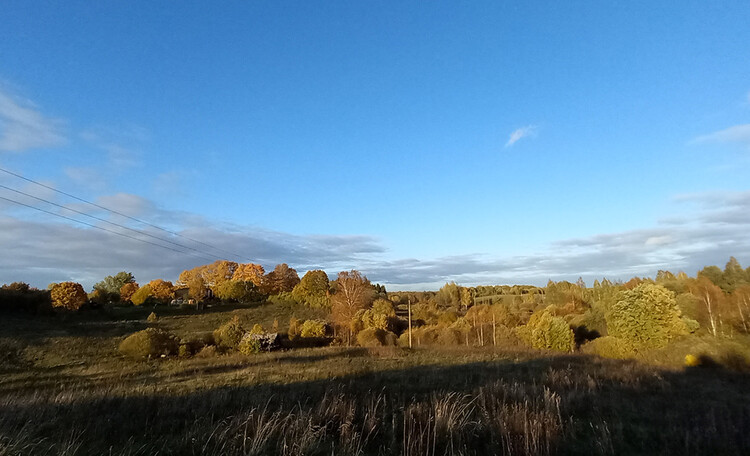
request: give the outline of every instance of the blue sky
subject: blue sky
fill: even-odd
[[[705,264],[723,264],[731,254],[750,263],[747,175],[750,163],[750,9],[745,2],[404,2],[183,2],[8,2],[0,12],[0,167],[222,249],[237,255],[230,260],[259,262],[268,268],[284,260],[301,271],[320,266],[332,274],[353,267],[394,288],[435,288],[449,279],[464,283],[543,283],[548,280],[654,275],[659,268],[683,269],[692,274]],[[121,269],[132,271],[141,282],[157,277],[174,279],[181,270],[206,261],[2,202],[0,243],[10,250],[0,261],[0,283],[23,279],[37,285],[71,279],[89,284]],[[1,175],[0,184],[71,206],[81,203],[8,175]],[[70,216],[69,212],[0,188],[0,195]],[[97,215],[141,231],[153,229],[99,210]],[[74,206],[94,214],[95,207]]]

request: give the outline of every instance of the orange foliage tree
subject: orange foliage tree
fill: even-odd
[[[160,279],[155,279],[148,283],[151,290],[151,296],[156,299],[163,302],[168,302],[173,298],[174,292],[174,287],[171,282]]]
[[[238,281],[250,281],[254,283],[256,287],[261,287],[265,271],[262,265],[250,263],[239,264],[235,270],[231,280]]]
[[[283,292],[291,292],[300,281],[300,279],[295,269],[289,267],[285,262],[277,265],[271,272],[264,276],[261,288],[262,292],[269,294],[277,294]]]
[[[87,295],[84,289],[79,283],[71,282],[62,282],[54,285],[51,290],[50,295],[53,307],[61,307],[70,310],[77,310],[87,302]]]
[[[139,289],[138,283],[134,282],[130,282],[123,285],[120,290],[120,297],[122,301],[129,301],[134,293]]]

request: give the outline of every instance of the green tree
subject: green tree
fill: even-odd
[[[330,308],[330,298],[329,300],[330,286],[329,279],[326,273],[321,270],[311,270],[306,273],[298,284],[293,288],[292,293],[293,297],[299,302],[303,303],[312,308]]]
[[[629,343],[634,349],[663,347],[673,339],[690,331],[681,317],[681,313],[677,305],[674,293],[662,286],[651,283],[643,283],[630,290],[626,290],[621,293],[620,299],[606,315],[608,334]]]
[[[93,286],[94,290],[98,291],[103,295],[105,299],[116,300],[120,300],[120,289],[126,284],[135,282],[135,278],[131,272],[122,271],[112,276],[108,276]]]
[[[516,329],[516,333],[520,339],[533,348],[553,350],[565,352],[571,352],[575,347],[575,340],[573,332],[566,321],[563,318],[554,316],[549,310],[545,309],[532,315],[527,324]]]
[[[217,297],[222,300],[227,301],[245,302],[250,300],[254,297],[255,291],[255,287],[254,283],[250,281],[231,280],[229,281],[225,281],[214,287],[214,292]]]
[[[730,259],[727,263],[723,272],[723,276],[722,289],[726,292],[733,292],[738,287],[748,284],[748,278],[745,271],[735,257],[730,257]]]

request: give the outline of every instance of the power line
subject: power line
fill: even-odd
[[[238,258],[243,258],[252,261],[251,259],[247,258],[198,240],[189,237],[137,218],[120,212],[103,206],[60,190],[11,171],[0,167],[0,171],[13,176],[42,187],[53,191],[98,208],[134,221],[157,229],[202,245]]]
[[[107,220],[60,204],[8,187],[4,185],[0,184],[0,187],[5,189],[43,202],[91,218],[143,235],[183,248],[214,257],[219,259],[223,259],[222,257],[181,244],[154,235],[113,222]]]
[[[176,236],[184,238],[191,241],[231,255],[239,258],[243,258],[242,256],[211,245],[201,241],[196,240],[173,231],[163,228],[159,226],[137,218],[103,206],[60,190],[0,167],[0,171],[53,191],[101,209],[129,219],[152,227]]]
[[[52,215],[58,217],[94,228],[99,229],[114,234],[134,240],[183,254],[190,254],[200,256],[205,259],[208,259],[206,257],[201,255],[183,251],[145,240],[96,225],[92,224],[43,209],[8,198],[0,196],[0,199],[19,205]]]

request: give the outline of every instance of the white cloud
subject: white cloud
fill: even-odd
[[[750,124],[740,124],[742,125],[737,125],[715,132],[697,137],[693,142],[735,143],[738,143],[750,146]]]
[[[20,100],[0,90],[0,151],[19,152],[31,149],[57,146],[65,143],[66,139],[62,131],[62,121],[43,116],[29,100]]]
[[[531,125],[516,129],[511,133],[508,140],[505,145],[506,148],[513,145],[520,140],[526,137],[535,136],[537,129],[537,127],[533,125]]]

